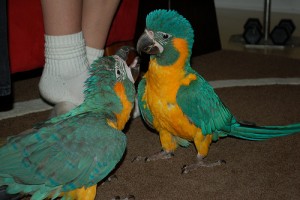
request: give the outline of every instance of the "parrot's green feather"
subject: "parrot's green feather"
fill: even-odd
[[[99,59],[94,61],[89,70],[91,76],[85,81],[86,87],[84,91],[85,95],[84,103],[67,113],[50,119],[45,122],[39,123],[34,128],[40,128],[47,125],[60,123],[66,119],[70,117],[91,111],[97,111],[103,112],[107,109],[110,111],[105,113],[112,113],[111,111],[118,113],[122,110],[122,106],[119,101],[112,87],[116,81],[114,74],[115,74],[115,68],[108,68],[115,65],[115,59],[112,57],[107,57],[104,59]],[[132,86],[129,86],[128,95],[131,102],[134,95],[132,91]],[[124,80],[125,89],[131,84],[129,80]]]
[[[296,124],[284,126],[261,126],[263,127],[245,125],[237,121],[220,99],[209,84],[198,74],[192,70],[188,71],[197,75],[197,79],[188,86],[183,86],[178,90],[177,97],[177,103],[185,114],[196,126],[201,128],[203,135],[213,134],[213,140],[217,140],[219,137],[232,136],[244,139],[253,140],[260,140],[289,135],[300,131],[300,124]],[[194,105],[196,106],[189,106]]]
[[[285,136],[299,132],[300,132],[300,124],[294,124],[283,126],[253,126],[245,125],[241,123],[235,123],[235,124],[231,126],[231,130],[229,134],[227,135],[229,135],[240,138],[250,140],[263,140],[272,138]]]
[[[28,134],[25,138],[22,136],[12,138],[9,144],[0,149],[0,154],[1,160],[5,161],[0,163],[0,176],[6,176],[12,179],[7,179],[7,181],[17,181],[21,183],[30,183],[30,185],[36,185],[43,184],[50,192],[55,187],[62,186],[62,191],[69,191],[84,186],[88,187],[94,185],[106,176],[114,167],[124,152],[126,145],[126,139],[124,134],[119,131],[108,126],[103,115],[95,113],[87,113],[84,115],[74,116],[67,119],[61,127],[55,125],[44,127],[36,133]],[[27,186],[24,184],[11,186],[9,191],[14,192],[24,191]],[[13,177],[8,176],[13,173]]]
[[[177,94],[177,102],[180,107],[185,114],[196,126],[201,128],[204,135],[211,134],[214,130],[219,129],[226,125],[226,124],[231,122],[232,115],[231,114],[221,101],[217,95],[213,90],[213,89],[202,77],[192,70],[188,70],[197,75],[197,79],[191,82],[191,84],[187,86],[181,86]]]
[[[174,37],[179,38],[183,38],[187,39],[189,46],[190,50],[191,49],[194,41],[194,32],[191,26],[191,25],[186,18],[185,18],[176,11],[174,10],[167,10],[169,11],[157,9],[153,11],[147,15],[146,22],[146,27],[153,31],[169,33],[173,35]]]
[[[95,185],[109,174],[122,157],[126,147],[126,136],[120,131],[108,125],[107,120],[116,121],[116,113],[121,113],[123,108],[121,101],[114,90],[115,83],[120,82],[124,87],[127,98],[133,105],[135,96],[135,90],[134,85],[125,74],[117,79],[115,66],[119,64],[114,56],[100,58],[91,66],[90,71],[91,76],[86,82],[85,99],[83,103],[66,114],[52,118],[42,123],[38,124],[29,132],[9,138],[7,144],[0,148],[0,185],[8,185],[7,193],[17,193],[22,192],[32,194],[32,199],[43,199],[53,194],[53,198],[57,197],[62,192],[70,191],[82,187],[89,187]]]
[[[186,40],[188,44],[188,48],[190,52],[187,61],[189,61],[191,55],[191,51],[194,41],[194,32],[192,27],[188,20],[181,15],[177,12],[173,10],[163,10],[159,9],[154,11],[147,15],[146,22],[146,28],[150,30],[155,32],[154,39],[158,42],[163,44],[165,51],[164,49],[163,53],[156,57],[158,64],[167,66],[173,63],[177,60],[179,56],[179,52],[174,48],[172,42],[164,42],[163,35],[162,33],[166,33],[170,34],[170,38],[182,38]],[[188,64],[190,63],[185,63]]]
[[[189,141],[184,139],[177,136],[174,137],[174,138],[179,145],[183,147],[187,147],[191,144],[190,143]]]

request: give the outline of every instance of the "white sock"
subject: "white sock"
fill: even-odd
[[[103,57],[104,53],[104,50],[102,49],[98,49],[86,46],[86,52],[88,61],[90,65],[93,64],[94,61],[100,57]]]
[[[85,44],[82,32],[73,34],[60,36],[55,36],[45,35],[45,64],[42,76],[39,85],[39,89],[42,97],[51,103],[56,104],[63,101],[70,102],[76,105],[78,105],[82,103],[84,99],[84,93],[83,95],[84,85],[84,81],[89,77],[88,70],[88,66],[89,66],[86,54]]]

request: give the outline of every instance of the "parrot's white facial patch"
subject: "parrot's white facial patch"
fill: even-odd
[[[133,83],[134,83],[134,79],[131,73],[131,71],[129,67],[128,67],[126,62],[121,58],[119,56],[115,55],[114,57],[116,61],[115,70],[116,80],[118,81],[122,81],[126,79],[127,76],[129,80]]]
[[[169,38],[173,37],[172,36],[172,35],[167,33],[158,31],[157,33],[158,37],[157,35],[157,40],[160,44],[165,45],[168,43]]]
[[[150,30],[145,29],[145,32],[152,41],[153,41],[155,47],[156,46],[158,48],[160,53],[162,53],[164,49],[161,44],[158,43],[154,38],[154,32]]]

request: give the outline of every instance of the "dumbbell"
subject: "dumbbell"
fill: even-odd
[[[285,45],[290,38],[296,27],[291,19],[282,19],[277,26],[274,27],[270,34],[270,37],[273,43],[273,44],[278,45]]]
[[[263,35],[262,30],[262,24],[261,24],[259,19],[257,18],[248,18],[244,26],[243,38],[247,44],[258,44],[260,41]]]

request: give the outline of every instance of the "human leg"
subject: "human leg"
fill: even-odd
[[[118,7],[120,0],[83,0],[83,8],[82,27],[87,47],[86,46],[87,57],[90,64],[92,64],[95,59],[104,54],[104,48],[109,30],[114,16]],[[141,115],[138,108],[138,102],[136,99],[132,115],[133,119]]]
[[[103,49],[105,45],[108,33],[114,16],[119,4],[120,0],[83,0],[82,23],[82,28],[87,46],[98,49]]]
[[[57,0],[41,0],[43,15],[45,33],[48,35],[67,35],[80,32],[82,28],[81,29],[82,13],[82,7],[83,3],[82,0],[63,0],[65,1]]]
[[[106,40],[110,27],[112,21],[120,0],[86,0],[82,1],[64,0],[42,0],[42,4],[45,30],[45,54],[46,60],[42,77],[39,86],[41,95],[49,102],[55,104],[62,102],[70,102],[75,105],[79,105],[83,100],[84,81],[88,78],[88,66],[97,58],[103,56]]]
[[[82,28],[87,48],[86,46],[87,57],[90,64],[97,58],[104,55],[104,48],[113,18],[118,7],[120,0],[83,0],[82,23]]]
[[[60,102],[70,102],[75,105],[82,103],[83,99],[84,82],[88,77],[88,63],[86,55],[85,43],[81,29],[82,11],[82,1],[66,0],[63,1],[59,0],[41,0],[42,4],[45,32],[45,64],[43,73],[39,85],[40,93],[45,99],[51,103],[56,104]]]

